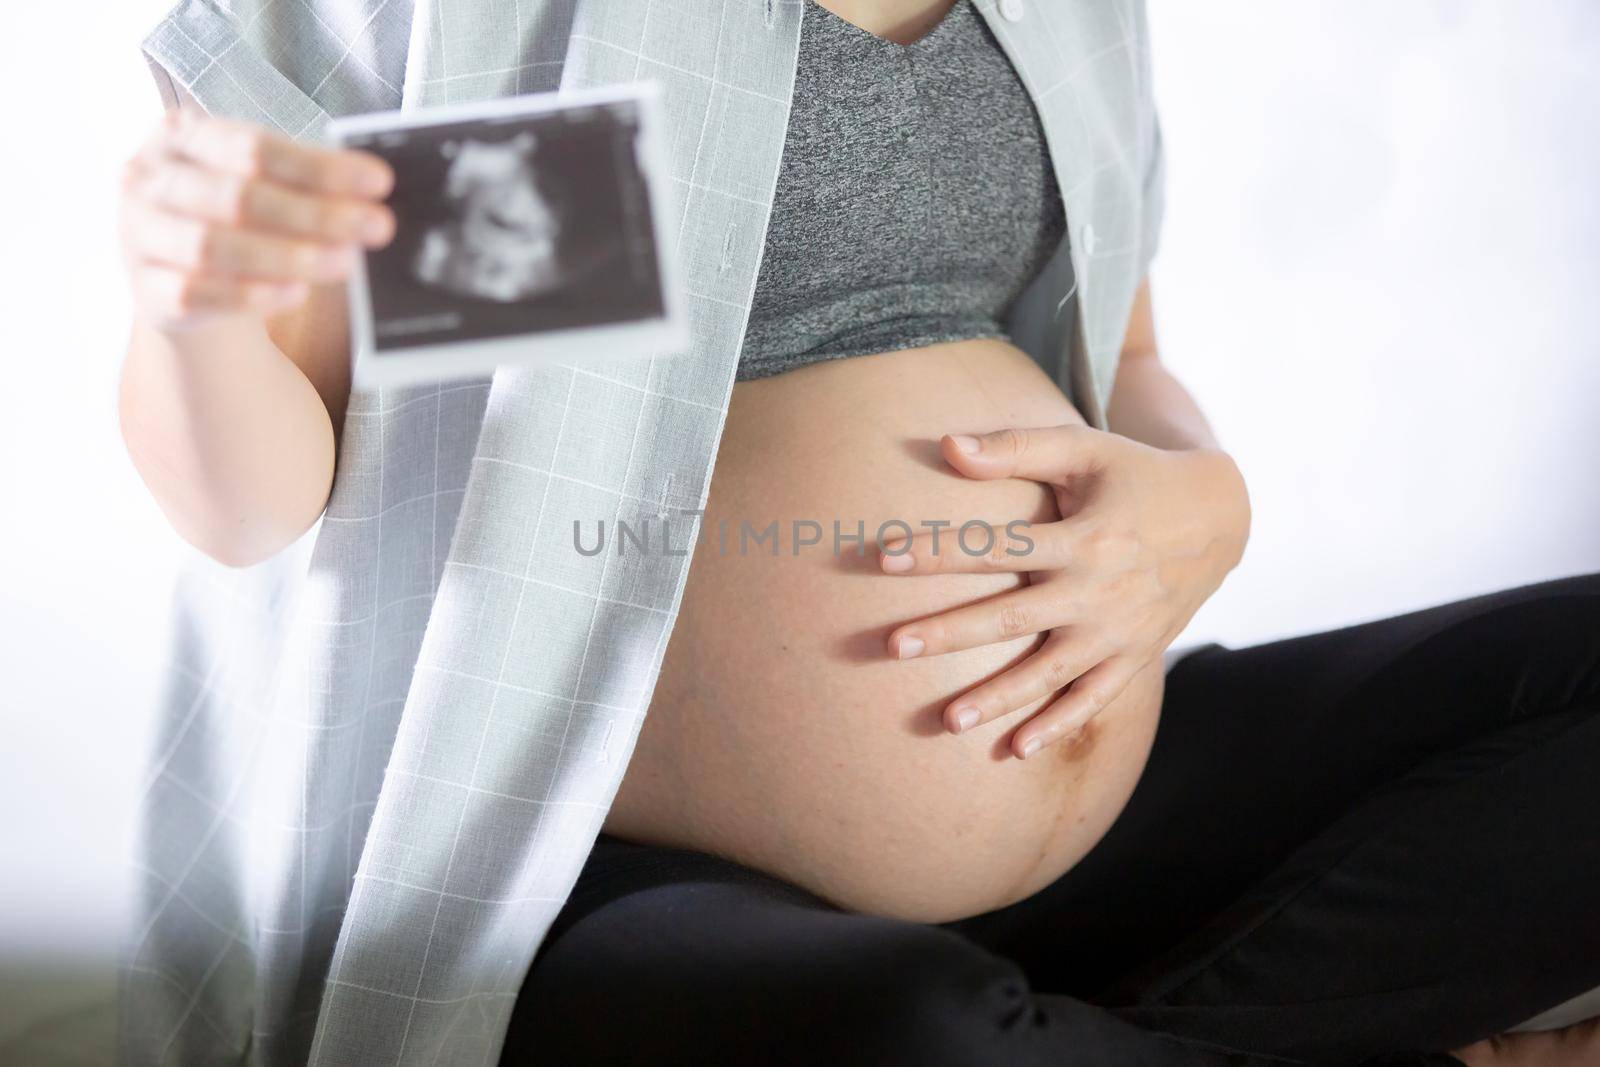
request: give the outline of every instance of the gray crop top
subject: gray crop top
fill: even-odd
[[[1006,337],[1002,323],[1013,300],[1058,246],[1064,234],[1064,212],[1040,125],[1030,97],[971,0],[961,0],[931,32],[906,47],[883,39],[806,0],[793,101],[771,217],[737,372],[738,381],[774,375],[809,363],[977,337]]]

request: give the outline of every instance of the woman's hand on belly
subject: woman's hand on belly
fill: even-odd
[[[889,654],[904,659],[945,654],[1042,633],[1047,634],[1036,652],[1019,664],[956,698],[944,711],[945,727],[956,734],[1053,697],[1011,733],[1011,751],[1020,759],[1073,734],[1111,705],[1160,657],[1240,558],[1248,532],[1249,510],[1243,481],[1229,456],[1217,450],[1168,451],[1079,424],[943,437],[941,451],[949,466],[973,479],[1021,478],[1047,484],[1054,492],[1061,520],[1038,525],[1016,524],[968,532],[959,541],[948,531],[926,531],[885,546],[879,558],[883,571],[896,575],[1026,573],[1030,583],[1018,589],[896,628],[888,639]]]

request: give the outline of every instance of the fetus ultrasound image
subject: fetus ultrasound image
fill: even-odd
[[[345,144],[381,155],[395,168],[396,184],[389,201],[398,222],[395,241],[367,256],[374,356],[413,348],[651,319],[664,314],[662,282],[645,176],[635,145],[640,133],[637,103],[625,100],[543,112],[367,133],[348,138]]]

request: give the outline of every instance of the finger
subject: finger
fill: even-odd
[[[230,275],[270,281],[336,281],[346,276],[355,259],[351,248],[291,239],[242,230],[152,209],[135,213],[131,220],[133,249],[140,258],[163,265],[197,272]]]
[[[1111,435],[1082,424],[1066,424],[1039,428],[1010,428],[979,435],[946,435],[941,441],[941,454],[950,465],[966,476],[979,479],[1012,477],[1059,485],[1074,477],[1090,473],[1098,469],[1102,461],[1102,450]]]
[[[207,221],[257,229],[333,244],[358,243],[376,247],[387,243],[394,234],[394,219],[388,207],[353,198],[308,195],[264,179],[219,172],[174,157],[154,166],[143,166],[134,182],[135,191],[155,207]]]
[[[1059,691],[1071,684],[1100,660],[1104,653],[1071,636],[1069,631],[1059,630],[1052,633],[1035,653],[1021,663],[963,695],[946,708],[943,718],[946,728],[953,733],[960,733],[1008,714]]]
[[[269,282],[187,272],[158,264],[143,264],[132,272],[134,294],[142,315],[154,322],[172,323],[200,319],[222,314],[243,313],[265,315],[287,310],[303,301],[310,289],[304,282]]]
[[[899,627],[890,633],[887,643],[890,654],[899,659],[939,655],[999,643],[1043,632],[1076,620],[1071,604],[1063,604],[1063,593],[1057,584],[1044,583],[1032,585]]]
[[[885,573],[899,575],[924,575],[954,573],[1014,573],[1064,569],[1073,558],[1073,527],[1065,521],[1038,524],[1017,520],[1000,527],[972,520],[958,527],[921,532],[908,539],[886,540],[880,551],[880,567]]]
[[[372,153],[323,147],[295,141],[254,124],[207,116],[194,116],[180,108],[168,129],[166,144],[168,151],[206,167],[239,176],[263,178],[298,189],[331,195],[375,199],[387,196],[393,186],[393,172],[386,162]]]
[[[1101,661],[1081,674],[1061,697],[1018,729],[1011,739],[1012,752],[1019,758],[1026,759],[1044,747],[1060,741],[1074,734],[1103,710],[1125,689],[1135,673],[1118,656]]]

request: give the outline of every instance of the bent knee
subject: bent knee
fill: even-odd
[[[1467,701],[1488,700],[1514,720],[1556,712],[1590,710],[1600,703],[1600,574],[1584,574],[1513,588],[1463,602],[1473,610],[1436,637],[1435,651]]]

